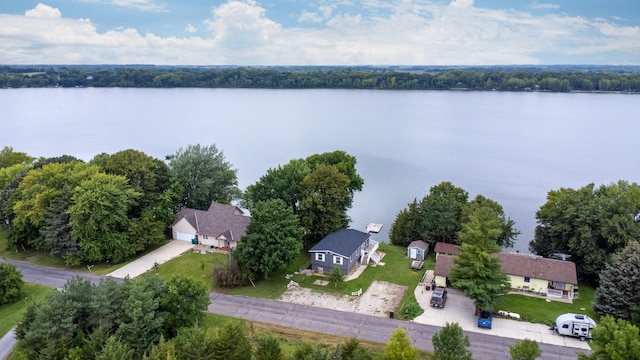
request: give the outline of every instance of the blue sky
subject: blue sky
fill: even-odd
[[[640,0],[440,0],[282,0],[276,1],[232,0],[21,0],[0,0],[0,64],[159,64],[182,65],[481,65],[524,64],[602,64],[615,65],[640,64]]]

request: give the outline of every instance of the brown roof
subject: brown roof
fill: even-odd
[[[199,235],[205,235],[217,238],[223,235],[228,240],[239,240],[241,236],[245,235],[247,226],[251,218],[245,214],[239,207],[231,205],[213,202],[207,211],[185,208],[180,210],[173,225],[183,218],[191,224],[196,230]]]
[[[450,271],[455,265],[453,261],[455,257],[450,255],[442,254],[437,257],[434,271],[434,275],[448,277]]]
[[[456,245],[454,244],[449,243],[437,242],[435,246],[434,251],[437,253],[456,255],[460,255],[460,251]]]
[[[570,261],[545,258],[538,256],[515,253],[499,253],[494,255],[501,259],[501,266],[504,272],[509,275],[514,275],[544,280],[562,282],[572,284],[578,284],[575,263]]]

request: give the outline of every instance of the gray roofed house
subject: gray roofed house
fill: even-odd
[[[171,226],[174,239],[186,241],[196,241],[201,244],[217,248],[235,248],[239,240],[245,233],[251,218],[245,214],[243,210],[236,206],[212,202],[208,210],[201,210],[186,208],[180,210],[174,222]]]
[[[429,249],[429,244],[421,240],[417,240],[410,243],[407,249],[407,256],[412,259],[423,261],[428,253]]]
[[[370,238],[370,234],[352,229],[340,229],[326,236],[318,243],[309,250],[311,257],[312,270],[327,272],[336,266],[340,266],[347,275],[359,262],[366,265],[370,259],[371,261],[378,262],[379,258],[376,252],[378,243]]]

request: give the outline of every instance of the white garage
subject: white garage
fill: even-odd
[[[179,240],[188,241],[192,241],[193,237],[194,239],[196,235],[187,233],[176,231],[176,239]]]

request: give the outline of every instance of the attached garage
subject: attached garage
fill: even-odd
[[[194,239],[196,235],[187,233],[177,231],[176,234],[176,239],[179,240],[188,241],[192,241],[193,237]]]

